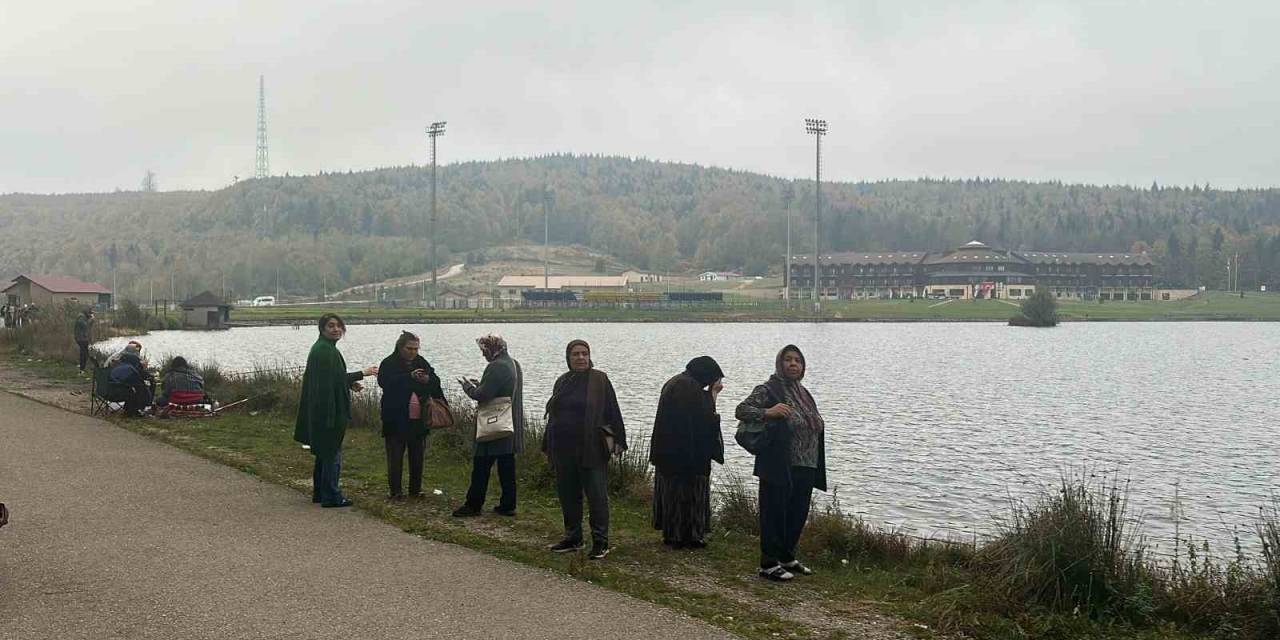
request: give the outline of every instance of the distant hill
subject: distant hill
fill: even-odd
[[[122,295],[146,299],[153,284],[157,297],[168,297],[171,273],[177,297],[204,289],[219,291],[224,281],[230,298],[275,291],[277,270],[283,291],[310,294],[428,271],[429,171],[418,166],[247,181],[213,192],[186,192],[0,196],[0,273],[55,272],[109,283],[114,269]],[[543,186],[549,187],[550,233],[554,244],[582,244],[638,267],[667,271],[687,269],[739,269],[751,274],[778,270],[784,253],[787,212],[791,212],[795,251],[810,251],[814,202],[812,181],[790,180],[737,171],[623,158],[558,155],[543,158],[455,164],[439,170],[440,265],[454,264],[483,247],[543,241]],[[1222,286],[1227,256],[1240,253],[1242,287],[1280,281],[1280,189],[1222,191],[1209,188],[1138,188],[976,179],[823,184],[823,234],[824,250],[939,249],[976,239],[1009,248],[1075,251],[1149,251],[1157,258],[1165,284]]]

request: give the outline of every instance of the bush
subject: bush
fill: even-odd
[[[887,531],[870,526],[860,518],[847,516],[842,510],[837,492],[833,491],[831,502],[821,510],[811,510],[810,519],[801,541],[801,546],[809,557],[833,562],[863,560],[877,564],[904,563],[915,559],[919,552],[924,550],[926,543],[901,532]]]
[[[728,472],[717,488],[718,495],[714,512],[717,527],[726,530],[736,531],[751,535],[760,535],[757,495],[750,489],[747,479],[733,472]]]
[[[1013,326],[1048,327],[1056,326],[1059,321],[1057,310],[1057,301],[1049,289],[1037,288],[1034,293],[1021,303],[1021,314],[1010,319],[1009,324]]]
[[[1142,623],[1151,613],[1151,577],[1144,557],[1145,545],[1134,532],[1128,511],[1127,485],[1101,480],[1097,486],[1090,485],[1083,472],[1075,476],[1064,476],[1057,494],[1041,496],[1034,504],[1014,504],[1011,521],[1003,526],[999,537],[978,551],[978,567],[992,580],[992,589],[1000,591],[1008,602],[1043,607],[1056,612],[1079,613],[1094,619],[1120,619]]]

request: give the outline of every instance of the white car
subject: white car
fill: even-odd
[[[275,296],[258,296],[252,302],[252,306],[257,307],[274,306],[276,302]]]

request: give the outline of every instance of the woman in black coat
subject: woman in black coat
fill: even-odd
[[[759,514],[761,530],[760,577],[776,581],[789,581],[796,575],[811,575],[812,571],[795,558],[796,548],[807,520],[813,489],[827,491],[825,455],[825,423],[811,394],[802,383],[807,368],[804,354],[794,345],[787,345],[776,356],[774,374],[763,384],[758,386],[736,409],[736,417],[744,422],[765,424],[769,436],[762,450],[757,453],[753,472],[759,479]]]
[[[548,419],[543,448],[548,455],[556,476],[557,489],[563,516],[565,537],[549,548],[555,553],[575,552],[583,547],[582,499],[585,492],[590,508],[590,527],[594,543],[588,557],[597,561],[609,554],[608,462],[613,455],[621,455],[627,448],[624,425],[614,389],[607,375],[594,367],[589,346],[584,340],[573,340],[566,348],[566,360],[570,370],[557,379],[546,407]]]
[[[389,498],[402,498],[402,464],[407,449],[409,463],[409,496],[418,498],[421,494],[428,412],[427,405],[431,398],[447,403],[439,379],[431,365],[419,354],[420,342],[417,336],[409,332],[402,332],[396,343],[394,352],[378,366],[377,381],[382,390],[381,413],[386,451]]]
[[[653,510],[653,528],[663,531],[663,543],[674,548],[704,548],[711,520],[710,470],[712,461],[724,463],[720,418],[716,410],[716,399],[723,386],[720,382],[724,375],[717,362],[707,355],[689,361],[685,371],[667,381],[661,390],[650,446],[650,461],[655,467]]]

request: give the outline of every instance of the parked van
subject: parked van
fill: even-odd
[[[252,306],[257,307],[270,306],[274,306],[276,302],[275,296],[258,296],[252,302]]]

